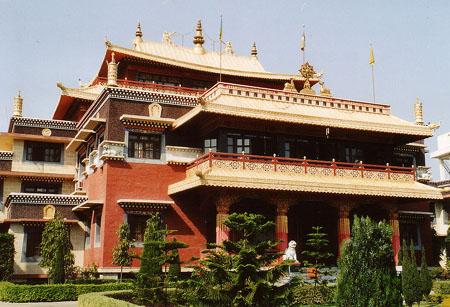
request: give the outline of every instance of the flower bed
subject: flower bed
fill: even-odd
[[[131,288],[131,283],[121,283],[91,284],[63,284],[41,285],[19,285],[8,282],[0,282],[0,301],[14,302],[18,303],[29,302],[42,302],[65,301],[76,301],[80,295],[95,292],[101,292],[119,290],[126,290]]]

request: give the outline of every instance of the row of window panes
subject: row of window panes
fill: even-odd
[[[25,141],[25,159],[28,161],[54,162],[61,162],[62,150],[62,144],[58,143],[51,143],[39,142]]]
[[[128,157],[134,158],[147,159],[160,159],[161,155],[161,135],[157,134],[146,134],[130,133],[128,139]]]

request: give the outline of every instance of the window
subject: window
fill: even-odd
[[[152,74],[148,73],[138,72],[137,74],[136,81],[141,82],[148,82],[165,85],[174,86],[181,86],[181,80],[180,78],[165,76]]]
[[[161,135],[157,134],[148,134],[130,133],[128,140],[128,156],[132,158],[151,159],[160,159],[161,153]]]
[[[61,192],[61,188],[62,184],[60,183],[37,182],[22,182],[21,188],[21,192],[25,193],[29,193],[50,194],[60,194]]]
[[[407,220],[406,221],[406,217],[403,217],[399,224],[401,241],[402,243],[404,239],[408,244],[409,245],[412,239],[413,242],[415,247],[415,250],[420,250],[422,244],[421,239],[420,224],[418,220],[413,220],[412,218]]]
[[[217,152],[217,140],[216,138],[213,138],[209,139],[205,139],[204,142],[204,152],[206,153],[210,151],[215,152]]]
[[[91,236],[91,221],[90,219],[86,221],[85,222],[85,226],[86,224],[85,231],[85,248],[90,248]]]
[[[351,163],[357,163],[361,161],[362,161],[363,156],[363,152],[362,149],[352,146],[346,146],[345,149],[345,161]]]
[[[293,158],[302,158],[305,156],[311,158],[310,147],[308,140],[298,139],[286,139],[284,143],[284,145],[283,152],[281,153],[284,157]]]
[[[146,222],[149,217],[148,215],[129,214],[127,218],[128,223],[130,227],[130,238],[136,241],[137,242],[143,242],[144,240],[144,234],[146,226]]]
[[[33,161],[54,162],[61,162],[62,144],[56,143],[32,142],[25,141],[25,159],[28,161]]]
[[[42,237],[43,227],[35,226],[25,226],[24,230],[25,236],[25,247],[24,245],[26,261],[29,262],[35,262],[39,261],[40,255],[40,246],[42,239]]]
[[[101,242],[101,214],[97,212],[95,214],[95,238],[94,245],[95,247],[99,247]]]
[[[251,150],[251,141],[249,137],[244,137],[240,135],[235,135],[229,134],[227,137],[227,152],[230,153],[241,153],[243,152],[247,154],[250,154]]]
[[[4,182],[3,184],[4,179],[2,178],[0,178],[0,211],[3,211],[4,207],[3,201],[3,197],[4,193],[3,190]]]

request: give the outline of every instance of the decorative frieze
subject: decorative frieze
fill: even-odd
[[[195,97],[177,94],[169,93],[162,93],[150,91],[142,90],[138,90],[123,88],[109,88],[105,89],[108,93],[111,98],[145,102],[146,103],[160,103],[172,105],[177,105],[195,107],[197,104],[197,98]]]
[[[77,122],[67,121],[62,120],[42,119],[33,118],[25,117],[12,117],[11,120],[12,124],[17,126],[36,127],[42,128],[53,129],[76,130]]]
[[[0,151],[0,160],[12,160],[13,156],[13,152],[11,151]]]
[[[123,160],[125,157],[125,143],[121,142],[105,140],[99,146],[98,154],[99,158],[101,161],[108,160]]]
[[[7,207],[12,204],[43,204],[48,205],[46,204],[57,205],[78,205],[83,202],[87,200],[87,197],[83,196],[68,195],[60,194],[49,194],[27,193],[10,193],[6,200],[5,206]]]

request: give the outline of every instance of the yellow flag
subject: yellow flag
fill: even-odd
[[[220,24],[219,39],[220,42],[222,42],[223,33],[222,20],[222,15],[219,17],[221,17]]]
[[[372,65],[375,63],[374,52],[373,47],[371,47],[370,50],[370,55],[369,64]]]

